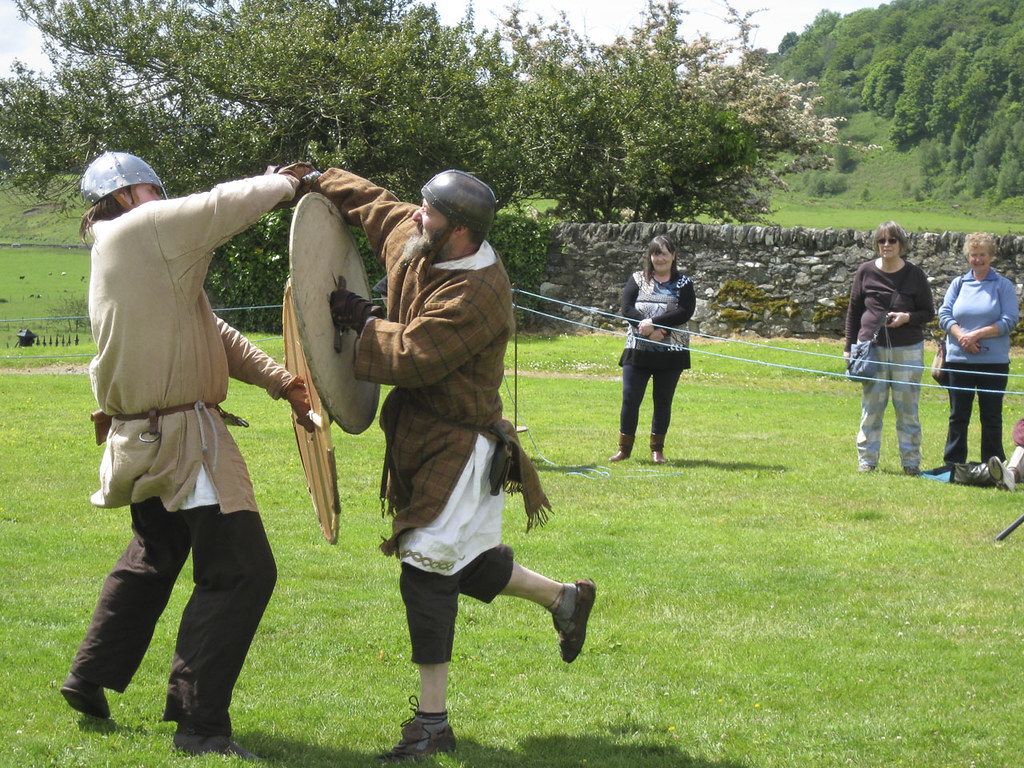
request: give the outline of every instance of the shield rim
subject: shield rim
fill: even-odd
[[[338,275],[344,276],[348,289],[366,298],[371,298],[371,290],[364,266],[355,241],[340,213],[327,197],[311,192],[301,199],[295,210],[290,231],[289,255],[292,295],[300,341],[313,382],[331,420],[349,434],[360,434],[373,423],[379,401],[379,384],[355,380],[353,363],[358,335],[353,331],[342,332],[340,353],[335,350],[335,331],[327,299]]]
[[[302,376],[306,383],[312,411],[320,417],[321,425],[310,434],[298,422],[296,413],[292,412],[292,422],[305,478],[311,501],[325,539],[330,544],[337,544],[340,516],[340,499],[337,478],[336,456],[330,429],[330,421],[324,418],[325,413],[321,399],[310,379],[308,366],[301,346],[292,299],[290,279],[286,284],[282,308],[285,368],[294,375]]]

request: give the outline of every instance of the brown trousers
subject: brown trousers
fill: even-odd
[[[88,681],[123,693],[136,672],[151,641],[156,624],[168,602],[176,579],[192,551],[194,590],[182,614],[171,669],[164,719],[204,735],[231,735],[231,723],[228,711],[234,686],[277,579],[276,565],[259,514],[250,510],[223,515],[216,506],[168,513],[157,497],[131,506],[133,538],[105,581],[87,633],[72,664],[71,672]]]
[[[451,660],[459,595],[464,594],[489,604],[507,585],[511,577],[514,560],[513,549],[504,543],[484,552],[456,574],[449,576],[422,570],[402,562],[400,589],[405,604],[412,647],[412,661],[416,664],[431,664],[446,663]]]

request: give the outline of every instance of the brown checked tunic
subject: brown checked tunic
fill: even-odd
[[[358,379],[394,386],[382,407],[380,422],[388,443],[385,461],[386,488],[381,490],[394,517],[392,535],[380,546],[386,554],[395,554],[401,532],[428,524],[440,514],[470,457],[479,434],[499,422],[514,446],[512,468],[506,490],[523,490],[529,527],[544,520],[549,506],[536,473],[518,443],[512,423],[502,419],[500,388],[504,371],[504,355],[514,322],[509,278],[500,260],[480,270],[443,270],[421,260],[402,259],[405,243],[418,232],[412,217],[419,206],[401,202],[388,191],[344,170],[330,169],[320,177],[317,190],[327,196],[350,223],[363,229],[388,275],[388,319],[371,321],[363,330],[356,348],[354,370]]]

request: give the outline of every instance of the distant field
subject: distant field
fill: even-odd
[[[848,208],[841,203],[831,202],[788,201],[780,198],[776,203],[777,210],[768,217],[771,223],[785,228],[800,227],[815,229],[844,229],[873,230],[881,222],[895,220],[909,231],[928,232],[960,231],[965,232],[984,231],[996,234],[1024,234],[1024,219],[1016,221],[1001,220],[976,214],[967,209],[951,209],[947,212],[921,209],[917,207],[894,208]]]
[[[81,215],[84,211],[84,205],[77,200],[71,201],[66,208],[54,203],[38,202],[10,192],[0,191],[0,243],[43,244],[74,245],[81,244],[78,232]]]
[[[65,320],[38,321],[38,318],[59,318],[86,315],[89,271],[89,251],[82,249],[31,247],[0,247],[0,345],[5,347],[14,342],[16,333],[25,326],[37,334],[73,334],[76,330],[88,336],[88,323]]]

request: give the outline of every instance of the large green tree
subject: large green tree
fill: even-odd
[[[545,28],[523,23],[517,11],[497,30],[476,32],[471,15],[455,26],[441,25],[434,7],[400,0],[15,0],[23,15],[43,31],[54,67],[46,77],[22,69],[0,83],[0,155],[12,163],[6,178],[21,188],[50,195],[62,191],[97,153],[107,148],[137,152],[158,168],[172,194],[190,191],[224,179],[258,171],[260,165],[306,159],[320,166],[339,165],[378,181],[406,199],[416,199],[421,182],[437,171],[454,165],[477,173],[491,183],[503,204],[538,196],[556,199],[565,218],[613,221],[688,217],[703,213],[725,219],[754,217],[767,210],[768,195],[787,166],[820,164],[834,133],[830,122],[817,116],[803,89],[765,72],[765,56],[749,47],[750,17],[732,13],[738,35],[732,41],[684,40],[684,10],[677,3],[651,4],[640,26],[610,45],[596,45],[560,24]]]
[[[765,52],[749,48],[750,15],[730,14],[737,34],[732,40],[684,39],[685,11],[677,2],[649,5],[644,22],[609,45],[595,45],[562,23],[543,27],[522,23],[517,13],[506,23],[505,34],[512,44],[516,71],[521,73],[522,132],[538,161],[537,189],[559,201],[558,213],[565,218],[586,221],[654,221],[708,215],[720,219],[754,220],[769,210],[770,192],[781,184],[780,172],[828,164],[825,152],[836,139],[832,121],[817,117],[806,87],[767,73]]]
[[[100,150],[111,147],[139,153],[161,171],[172,191],[191,190],[221,179],[256,171],[254,164],[310,159],[319,164],[347,166],[404,194],[414,194],[429,175],[452,163],[482,174],[500,191],[514,185],[509,173],[520,161],[489,118],[488,103],[506,90],[509,74],[495,38],[473,34],[471,25],[443,26],[432,6],[412,5],[409,0],[259,0],[192,2],[188,0],[78,0],[70,2],[19,0],[19,6],[53,43],[54,73],[46,78],[24,72],[0,85],[0,153],[11,158],[17,182],[45,190],[69,171],[79,171]]]
[[[917,148],[930,185],[954,196],[964,191],[997,199],[1021,196],[1021,186],[1013,182],[1017,169],[1024,167],[1024,147],[1005,137],[1024,128],[1024,5],[1017,0],[893,0],[876,8],[864,9],[844,17],[824,10],[798,38],[788,40],[773,61],[773,70],[785,76],[817,81],[827,113],[848,116],[867,110],[889,121],[889,140],[903,152]],[[945,169],[935,162],[937,145],[948,149]]]

